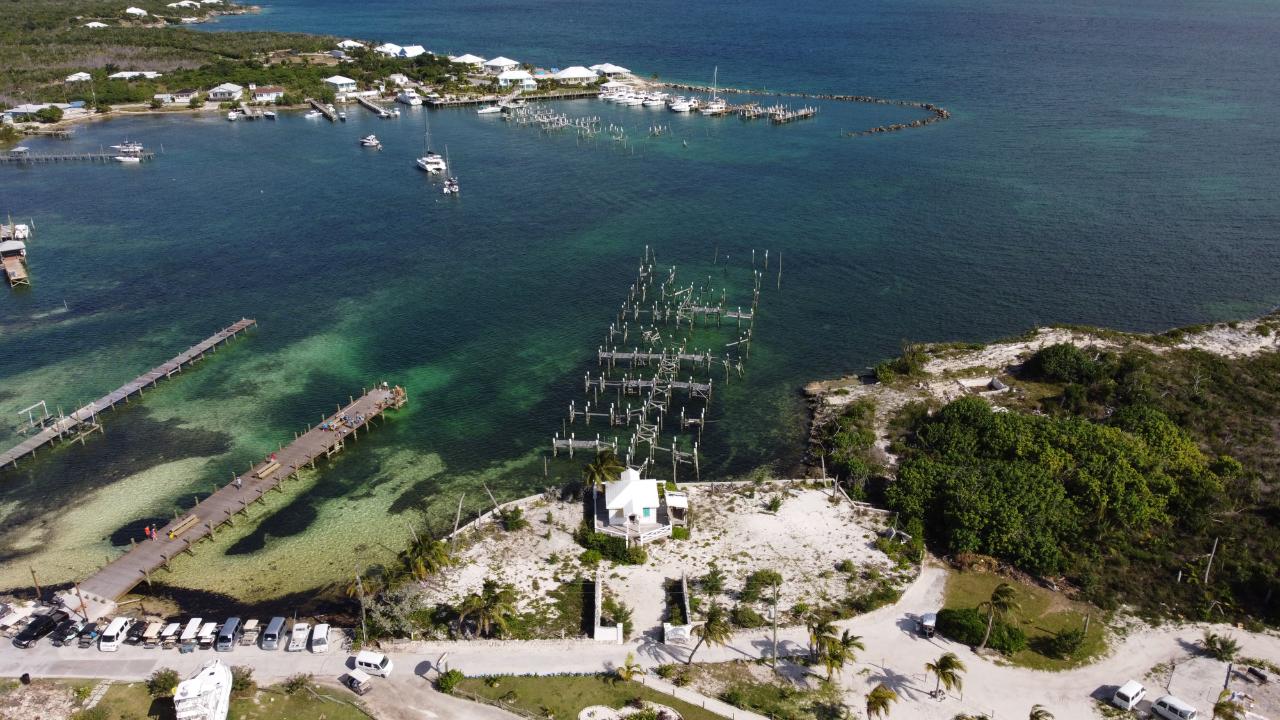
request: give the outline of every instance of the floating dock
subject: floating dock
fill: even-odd
[[[168,378],[201,359],[220,345],[228,342],[255,325],[257,320],[244,318],[175,356],[170,360],[127,383],[111,393],[80,408],[68,415],[56,418],[50,417],[45,418],[48,422],[33,436],[0,455],[0,468],[10,465],[17,466],[17,461],[25,456],[34,454],[39,448],[65,438],[79,439],[83,442],[85,437],[95,431],[102,431],[96,416],[137,394],[140,398],[147,386],[155,387],[160,379]]]
[[[192,545],[206,537],[213,537],[221,525],[234,522],[235,515],[246,513],[251,502],[265,504],[264,496],[271,490],[284,491],[278,486],[321,457],[330,457],[343,449],[348,438],[356,439],[360,430],[388,410],[402,407],[408,400],[403,388],[384,383],[339,408],[321,423],[301,434],[291,443],[252,467],[235,481],[223,486],[157,531],[156,538],[136,542],[130,550],[66,593],[63,600],[78,613],[82,607],[88,615],[100,617],[110,612],[117,600],[142,582],[150,582],[152,573],[165,568],[182,552],[190,554]]]

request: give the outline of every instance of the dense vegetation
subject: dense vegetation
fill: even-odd
[[[1171,350],[1158,355],[1143,349],[1108,352],[1058,345],[1042,349],[1024,365],[1019,379],[1046,389],[1037,414],[993,411],[982,399],[964,397],[930,415],[913,408],[899,448],[903,457],[897,480],[887,487],[887,500],[942,553],[974,552],[996,556],[1034,574],[1063,577],[1104,607],[1125,601],[1155,612],[1206,618],[1233,617],[1280,622],[1276,591],[1280,584],[1280,508],[1275,491],[1275,472],[1280,456],[1274,442],[1274,428],[1280,420],[1280,355],[1267,353],[1251,358],[1231,359],[1198,351]],[[1203,576],[1216,539],[1218,544],[1207,584]]]

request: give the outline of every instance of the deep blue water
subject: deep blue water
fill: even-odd
[[[543,484],[537,450],[549,443],[647,244],[695,277],[722,269],[709,264],[717,249],[736,269],[748,266],[751,248],[785,253],[782,289],[766,291],[747,377],[716,396],[704,470],[717,477],[764,465],[785,472],[803,452],[803,383],[858,370],[895,352],[901,340],[988,340],[1052,321],[1144,329],[1253,315],[1280,304],[1280,103],[1274,90],[1280,8],[1269,2],[878,2],[365,2],[280,0],[259,15],[224,19],[213,30],[261,28],[313,31],[561,66],[609,61],[670,79],[707,82],[715,65],[724,84],[937,101],[955,118],[922,130],[850,140],[838,132],[915,116],[885,107],[824,103],[817,119],[782,127],[573,102],[556,106],[573,115],[605,115],[631,132],[628,145],[547,135],[461,110],[431,113],[437,144],[447,144],[465,188],[461,202],[446,202],[411,165],[421,143],[425,110],[385,122],[355,108],[344,126],[286,116],[274,124],[177,117],[118,120],[86,127],[71,142],[32,142],[33,147],[99,147],[127,136],[166,150],[159,161],[139,168],[76,166],[0,169],[0,209],[37,220],[32,290],[0,298],[0,405],[5,418],[39,398],[67,406],[113,386],[243,313],[263,322],[258,335],[130,411],[160,424],[151,440],[116,431],[128,453],[68,451],[4,482],[0,494],[15,528],[50,520],[78,489],[110,486],[179,456],[210,457],[206,465],[174,472],[160,498],[174,503],[260,453],[361,385],[384,378],[408,384],[412,409],[326,473],[325,492],[296,499],[275,525],[278,536],[313,532],[316,514],[399,481],[390,510],[404,513],[484,475],[507,495]],[[29,548],[11,534],[0,540],[12,567]],[[387,143],[382,153],[362,151],[354,140],[372,131]],[[672,124],[672,136],[655,142],[641,137],[653,121]],[[89,539],[59,553],[100,552]],[[409,452],[412,473],[388,459]],[[121,506],[121,524],[141,514]]]

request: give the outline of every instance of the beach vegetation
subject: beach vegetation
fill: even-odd
[[[465,679],[464,673],[454,667],[444,672],[438,674],[435,685],[437,690],[445,694],[453,694],[458,685]]]
[[[732,628],[727,614],[723,607],[716,603],[712,603],[708,608],[701,623],[693,627],[693,632],[699,639],[690,652],[685,664],[691,664],[696,653],[704,644],[713,646],[726,644],[732,635]]]
[[[152,698],[171,697],[174,693],[181,679],[176,670],[166,667],[161,667],[152,672],[146,682],[146,687],[149,694]]]
[[[499,676],[497,684],[489,685],[486,678],[473,677],[462,680],[455,692],[462,697],[478,699],[524,717],[577,718],[583,709],[595,705],[617,708],[633,705],[636,701],[656,703],[674,708],[684,720],[719,720],[718,716],[705,709],[644,686],[638,682],[619,680],[614,673],[600,673],[589,675]]]

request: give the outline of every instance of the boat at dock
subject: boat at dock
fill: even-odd
[[[5,278],[11,287],[30,284],[26,264],[27,251],[24,240],[18,239],[0,239],[0,263],[3,267]],[[26,228],[21,225],[16,227]]]
[[[653,92],[646,95],[643,102],[643,106],[648,107],[660,107],[666,104],[668,96],[667,93],[657,92]]]
[[[141,154],[144,150],[144,146],[140,143],[130,141],[126,141],[121,144],[109,146],[112,149],[123,155],[128,155]]]
[[[478,109],[477,112],[478,115],[484,115],[501,113],[502,109],[499,105],[490,105]]]
[[[382,149],[382,144],[376,135],[371,134],[359,140],[360,145],[364,147],[369,147],[377,149]]]
[[[312,119],[321,117],[322,113],[317,110],[311,110],[306,113],[304,117],[308,119]]]
[[[422,106],[422,99],[413,88],[405,88],[394,98],[397,102],[411,106]]]
[[[240,117],[240,113],[234,110],[227,113],[227,121],[236,121]]]
[[[134,155],[118,155],[111,158],[115,162],[129,164],[137,164],[141,163],[141,157]]]
[[[705,105],[701,106],[699,112],[704,115],[720,115],[728,112],[728,105],[726,101],[718,95],[718,65],[713,72],[712,94]]]
[[[684,113],[692,111],[694,107],[690,99],[683,96],[677,96],[669,100],[668,107],[672,112]]]
[[[277,117],[277,113],[271,110],[263,111],[263,118],[270,120],[275,120]]]
[[[219,660],[213,660],[203,665],[193,676],[179,683],[174,695],[175,716],[177,720],[226,720],[229,710],[229,704],[232,682],[232,674],[229,668]]]

